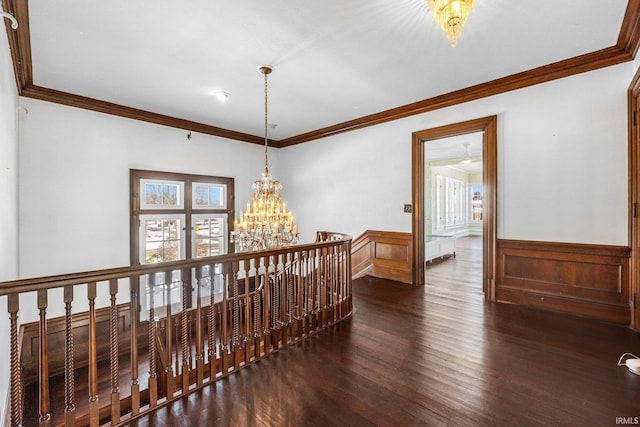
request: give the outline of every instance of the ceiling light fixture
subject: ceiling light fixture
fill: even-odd
[[[268,168],[268,131],[269,127],[268,120],[268,81],[267,77],[273,70],[272,66],[262,65],[257,67],[258,71],[264,75],[264,145],[265,169],[259,181],[255,181],[252,186],[254,193],[251,201],[247,203],[246,212],[241,210],[239,216],[234,223],[234,229],[231,235],[231,242],[235,244],[236,252],[253,250],[270,249],[297,243],[299,237],[297,224],[291,211],[287,211],[285,203],[282,199],[279,192],[282,188],[281,182],[273,180]]]
[[[425,0],[430,8],[433,12],[435,20],[446,34],[453,48],[457,45],[457,41],[460,37],[462,32],[462,28],[474,6],[476,0]]]
[[[470,153],[469,152],[469,145],[471,145],[467,142],[466,142],[462,144],[465,148],[465,153],[460,163],[464,164],[468,164],[472,162],[472,157]]]
[[[229,98],[229,93],[221,90],[214,92],[214,95],[217,100],[222,103],[226,102]]]

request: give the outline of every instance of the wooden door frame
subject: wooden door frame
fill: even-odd
[[[637,124],[640,120],[640,68],[632,80],[628,90],[628,167],[629,191],[628,204],[629,244],[631,249],[630,266],[630,302],[631,320],[630,327],[635,330],[640,330],[640,309],[638,302],[638,295],[640,291],[640,244],[640,227],[638,215],[638,200],[640,200],[640,128]]]
[[[483,290],[487,300],[495,301],[495,293],[497,230],[497,115],[486,117],[414,132],[412,136],[412,198],[413,210],[412,223],[413,245],[413,285],[421,285],[425,283],[424,224],[424,198],[425,188],[424,145],[426,141],[478,132],[483,132],[483,240]]]

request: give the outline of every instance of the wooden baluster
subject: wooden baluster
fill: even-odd
[[[347,284],[347,290],[348,308],[348,312],[351,313],[353,309],[352,288],[352,266],[351,249],[352,251],[351,241],[349,241],[346,246],[345,251],[345,257],[347,266],[347,270],[345,275],[345,279]]]
[[[210,369],[210,381],[213,381],[217,375],[217,338],[217,312],[215,300],[215,265],[209,265],[210,283],[210,297],[208,333],[209,348],[208,349]]]
[[[10,407],[11,413],[10,418],[12,427],[22,426],[22,390],[20,366],[18,335],[19,294],[10,294],[8,297],[8,310],[10,321],[10,399],[11,403]]]
[[[196,277],[196,288],[197,286],[196,295],[197,300],[196,309],[196,322],[195,326],[196,338],[196,380],[197,386],[203,385],[204,375],[204,349],[203,330],[204,326],[202,322],[202,318],[201,287],[203,286],[202,279],[202,272],[203,266],[198,266],[195,271]]]
[[[251,271],[251,260],[247,259],[242,262],[243,272],[244,270],[244,294],[242,300],[244,308],[244,312],[242,315],[245,321],[242,323],[243,329],[242,336],[239,338],[243,341],[244,351],[243,358],[245,363],[249,363],[251,359],[251,345],[249,345],[249,339],[251,336],[251,281],[249,275]]]
[[[302,297],[303,301],[302,305],[303,309],[303,335],[309,335],[309,324],[310,316],[309,311],[310,291],[309,293],[311,274],[309,252],[305,250],[302,254],[303,272]]]
[[[65,314],[65,329],[64,352],[64,363],[65,379],[64,383],[65,399],[65,407],[64,414],[65,426],[75,426],[75,412],[74,393],[75,389],[74,372],[74,344],[73,339],[72,316],[73,286],[64,286],[64,292]]]
[[[291,253],[282,254],[283,262],[283,283],[284,287],[283,306],[283,321],[285,325],[283,333],[283,345],[284,345],[293,340],[292,308],[293,307],[292,290],[292,272]]]
[[[64,286],[64,309],[65,313],[64,320],[64,375],[64,422],[65,426],[74,426],[76,418],[76,407],[74,399],[75,385],[74,375],[73,344],[73,327],[71,309],[71,304],[73,301],[73,286]]]
[[[292,296],[291,303],[290,314],[292,318],[292,340],[297,341],[300,335],[300,331],[299,300],[299,284],[300,272],[299,253],[295,252],[291,254],[292,261],[291,280]]]
[[[341,260],[341,247],[337,246],[335,247],[336,257],[336,267],[335,292],[335,296],[334,303],[336,315],[336,322],[340,321],[340,304],[342,292],[341,293],[342,279],[342,274],[343,268]]]
[[[309,250],[306,255],[307,261],[307,274],[305,287],[306,293],[305,303],[306,313],[307,318],[305,323],[307,327],[307,334],[311,333],[312,329],[313,305],[313,291],[314,269],[313,254],[313,250]]]
[[[349,295],[348,290],[348,285],[350,282],[350,271],[349,269],[350,255],[347,251],[348,246],[343,244],[341,247],[342,253],[342,264],[343,268],[342,281],[342,300],[343,302],[342,307],[341,318],[345,318],[349,313],[347,304]]]
[[[140,390],[138,364],[138,345],[137,334],[138,324],[139,302],[139,290],[140,286],[138,277],[133,277],[130,282],[130,315],[131,321],[130,330],[131,352],[131,412],[132,416],[138,415],[140,411]]]
[[[111,385],[111,424],[119,423],[120,419],[120,393],[118,381],[119,367],[119,359],[118,310],[116,301],[116,297],[118,290],[118,283],[117,279],[111,279],[109,283],[110,303],[110,363]]]
[[[264,276],[260,274],[260,258],[254,258],[255,278],[255,287],[253,297],[253,316],[252,314],[253,328],[254,354],[255,359],[259,359],[261,357],[262,331],[262,310],[261,303],[262,299],[261,297],[262,291],[260,289]]]
[[[242,346],[242,342],[240,330],[241,327],[240,322],[240,295],[238,279],[239,267],[239,263],[237,262],[232,263],[233,281],[233,295],[232,318],[232,344],[233,366],[234,370],[238,369],[241,362],[241,360],[238,354]]]
[[[278,309],[277,322],[279,335],[278,344],[278,348],[285,346],[287,337],[286,308],[286,301],[287,297],[286,290],[286,268],[284,256],[282,253],[277,256],[277,261],[276,268],[279,273],[277,276],[278,277],[277,284],[277,305]]]
[[[318,326],[318,319],[320,307],[318,295],[319,295],[320,278],[319,268],[320,270],[319,254],[317,249],[312,249],[311,252],[311,317],[310,321],[311,325],[311,331],[315,331]]]
[[[165,356],[166,362],[165,371],[167,399],[171,399],[173,397],[175,390],[174,386],[173,363],[173,355],[172,350],[173,346],[172,337],[172,329],[173,325],[171,304],[172,306],[171,296],[172,274],[171,270],[164,272],[164,280],[165,290],[167,293],[166,317],[165,340],[166,341]]]
[[[220,354],[222,365],[222,373],[226,374],[229,368],[228,361],[228,356],[230,347],[229,345],[228,322],[228,302],[229,280],[230,274],[228,270],[229,264],[225,265],[225,271],[223,275],[223,294],[221,308],[221,326],[220,324],[221,333]]]
[[[281,345],[284,346],[287,344],[289,332],[289,320],[287,315],[288,311],[288,281],[289,275],[287,270],[288,266],[286,262],[286,254],[282,254],[278,256],[280,260],[279,265],[281,273],[280,276],[280,310],[281,340]]]
[[[270,267],[270,257],[264,257],[264,276],[263,301],[263,315],[262,313],[264,336],[263,340],[264,344],[264,353],[266,357],[271,352],[272,340],[272,326],[271,319],[272,305],[270,273],[269,271]]]
[[[328,302],[329,276],[328,278],[329,273],[328,268],[330,264],[329,262],[328,249],[326,248],[321,248],[322,266],[322,279],[321,298],[322,308],[321,327],[327,326],[328,322]]]
[[[239,315],[240,307],[239,303],[240,301],[239,294],[238,271],[238,267],[237,263],[233,263],[232,267],[233,277],[233,293],[232,330],[232,343],[235,351],[240,345],[240,322]]]
[[[158,396],[157,358],[157,327],[155,312],[155,299],[156,273],[151,273],[147,275],[148,280],[149,308],[148,333],[149,368],[149,378],[148,382],[149,396],[149,404],[150,408],[154,408],[157,404]]]
[[[336,255],[338,270],[336,288],[336,321],[342,319],[343,313],[342,307],[344,279],[344,261],[342,249],[342,246],[336,247],[337,257]]]
[[[328,248],[330,265],[328,277],[327,289],[329,310],[329,324],[333,325],[335,322],[335,316],[336,312],[334,304],[335,302],[335,288],[337,276],[336,272],[337,270],[336,259],[337,259],[335,251],[337,247],[333,246]]]
[[[46,311],[48,303],[47,298],[47,289],[37,291],[37,301],[39,312],[39,400],[40,409],[39,424],[42,427],[50,425],[51,418],[50,411],[49,377],[48,348],[47,339],[48,331],[47,326]]]
[[[97,427],[99,424],[99,405],[98,386],[97,363],[97,343],[96,320],[95,314],[96,282],[90,282],[88,286],[89,316],[89,359],[88,374],[89,402],[89,423],[91,427]]]
[[[304,277],[303,254],[302,252],[296,252],[296,273],[295,280],[296,310],[295,310],[297,329],[296,334],[297,340],[303,338],[303,313]]]
[[[180,371],[181,357],[180,358],[181,348],[180,338],[181,334],[181,317],[174,316],[173,320],[173,324],[174,330],[172,335],[174,340],[173,347],[174,351],[173,358],[174,367],[173,365],[174,379]],[[175,389],[174,387],[174,392],[177,391],[177,384]]]
[[[188,391],[189,387],[190,358],[189,354],[190,342],[190,337],[188,331],[188,308],[187,303],[189,298],[188,294],[191,290],[189,280],[184,280],[181,287],[182,295],[181,329],[182,357],[182,365],[181,369],[182,377],[182,392],[185,393]],[[185,277],[191,272],[187,270],[183,270],[182,273]]]
[[[279,321],[280,317],[280,297],[279,286],[280,282],[279,265],[279,258],[276,254],[273,259],[274,270],[273,274],[272,291],[272,307],[271,312],[272,316],[271,321],[272,345],[275,349],[279,349],[280,335],[280,325]]]

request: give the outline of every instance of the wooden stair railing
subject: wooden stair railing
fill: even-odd
[[[351,236],[322,232],[315,243],[270,250],[225,255],[167,263],[128,267],[6,282],[0,283],[0,296],[7,296],[10,319],[10,421],[12,426],[29,425],[23,418],[23,406],[37,405],[40,418],[31,425],[47,426],[116,425],[124,423],[234,372],[289,345],[325,329],[350,316],[352,312],[351,271]],[[21,301],[27,308],[34,303],[24,294],[36,291],[36,306],[39,313],[39,401],[24,401],[20,368],[18,315]],[[51,289],[63,289],[60,304],[64,304],[64,399],[52,401],[49,380],[47,313]],[[75,401],[75,364],[78,359],[72,326],[74,303],[86,291],[88,306],[88,359],[77,369],[86,369],[88,381],[87,406]],[[99,309],[110,309],[108,356],[100,353],[98,341],[107,337],[98,336],[96,314]],[[122,340],[117,307],[129,303],[130,316],[128,353],[121,353],[119,344]],[[108,360],[110,387],[105,392],[99,388],[98,360]],[[120,382],[124,374],[128,379],[128,393],[123,393]],[[129,354],[130,363],[126,366],[117,362],[125,354]],[[155,295],[161,295],[165,302],[159,306]],[[148,312],[140,311],[141,301],[146,303]],[[149,333],[140,339],[139,329]],[[82,414],[79,409],[80,405],[87,407]],[[128,284],[128,292],[120,293]]]

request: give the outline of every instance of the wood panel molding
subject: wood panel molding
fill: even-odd
[[[629,0],[616,45],[596,51],[448,93],[308,132],[278,141],[270,141],[269,145],[278,148],[286,147],[439,109],[562,78],[633,60],[640,45],[640,0]],[[245,142],[260,144],[264,142],[261,137],[125,106],[34,85],[33,78],[29,25],[28,0],[2,0],[3,9],[15,16],[19,23],[18,30],[13,30],[7,24],[6,29],[12,56],[18,91],[21,96],[47,101],[157,124]]]
[[[618,246],[510,240],[499,239],[497,247],[497,261],[496,300],[538,307],[548,310],[590,317],[629,326],[631,313],[630,302],[630,248]]]
[[[411,233],[367,230],[352,242],[352,278],[356,278],[368,275],[375,277],[393,280],[409,284],[413,283],[412,263],[413,259],[413,239]]]

